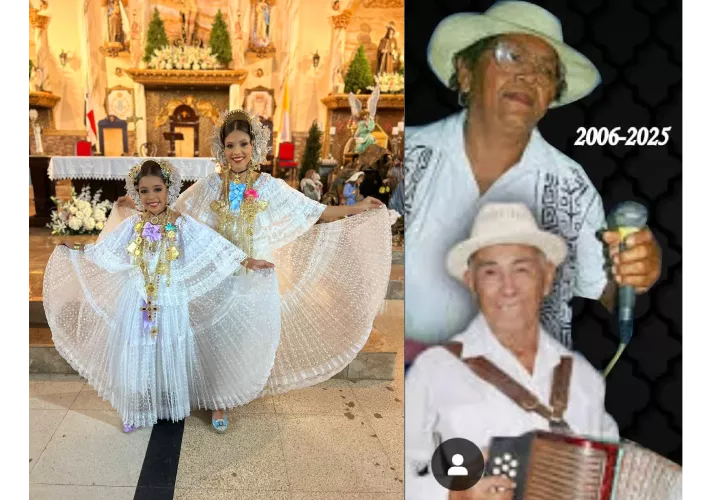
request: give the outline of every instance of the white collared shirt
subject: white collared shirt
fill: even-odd
[[[604,266],[603,244],[595,235],[605,224],[602,200],[581,166],[548,144],[535,129],[519,162],[502,175],[486,192],[480,193],[465,150],[463,129],[466,113],[462,112],[423,127],[408,128],[406,143],[406,242],[405,249],[406,337],[429,343],[443,342],[452,334],[465,328],[476,312],[476,305],[465,288],[448,274],[445,265],[447,254],[454,245],[468,237],[474,220],[482,206],[489,202],[521,202],[529,207],[540,227],[564,238],[568,245],[568,257],[557,271],[553,291],[543,305],[541,319],[546,330],[565,345],[572,346],[570,333],[572,313],[569,303],[574,296],[598,299],[608,282]]]
[[[420,354],[406,376],[405,393],[405,458],[406,500],[446,500],[449,492],[435,480],[431,472],[421,476],[417,473],[430,464],[433,453],[440,443],[453,438],[465,438],[482,449],[488,449],[492,436],[517,436],[533,430],[549,430],[549,421],[534,413],[526,412],[490,384],[482,380],[461,361],[443,347],[432,347]],[[540,401],[549,406],[554,367],[560,362],[561,356],[572,355],[573,361],[567,408],[564,418],[574,433],[598,439],[619,440],[618,426],[604,408],[605,383],[602,377],[582,355],[569,351],[541,328],[535,367],[531,376],[512,353],[501,344],[490,330],[483,316],[478,314],[464,332],[451,339],[463,343],[462,358],[470,358],[482,355],[538,397]]]

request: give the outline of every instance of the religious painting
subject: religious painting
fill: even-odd
[[[106,111],[108,115],[114,115],[122,120],[129,121],[129,119],[135,116],[134,92],[132,88],[121,86],[115,86],[107,90],[106,105]]]
[[[258,116],[262,124],[268,127],[271,133],[271,143],[274,129],[273,122],[273,117],[276,107],[276,103],[274,97],[274,90],[265,87],[259,86],[257,87],[245,90],[245,98],[243,108],[249,114]],[[272,152],[272,148],[269,150]]]
[[[275,0],[251,0],[251,24],[248,51],[256,53],[260,57],[264,57],[275,52],[275,49],[271,40],[272,7],[275,5]]]
[[[245,90],[245,100],[243,108],[245,111],[252,115],[256,115],[265,121],[272,121],[275,109],[274,90],[261,86]]]

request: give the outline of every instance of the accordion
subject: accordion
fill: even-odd
[[[540,431],[536,431],[512,438],[500,437],[492,440],[485,470],[486,475],[505,475],[516,483],[513,500],[681,500],[681,467],[665,458],[630,441],[614,442],[603,442],[580,437]]]

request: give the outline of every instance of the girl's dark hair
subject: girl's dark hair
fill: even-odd
[[[164,175],[162,168],[156,161],[152,160],[146,160],[142,165],[135,181],[137,186],[142,178],[148,176],[155,176],[160,178],[167,182]]]
[[[250,123],[246,120],[242,118],[233,118],[228,120],[223,127],[221,137],[223,143],[229,135],[233,132],[238,130],[248,134],[252,143],[255,139]]]

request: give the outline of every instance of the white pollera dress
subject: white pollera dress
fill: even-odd
[[[226,409],[245,404],[267,393],[275,394],[319,383],[341,371],[354,358],[366,342],[387,290],[391,260],[391,237],[388,213],[383,208],[331,223],[314,225],[325,207],[265,174],[254,185],[260,199],[269,205],[255,220],[254,256],[277,264],[275,270],[262,272],[236,272],[246,253],[211,229],[216,219],[208,204],[218,198],[222,181],[215,173],[192,186],[177,203],[176,210],[186,212],[177,219],[179,259],[171,263],[171,284],[167,286],[163,278],[156,299],[159,334],[153,339],[145,327],[141,308],[146,298],[143,275],[126,250],[140,216],[137,212],[115,208],[99,240],[80,253],[60,246],[52,254],[45,273],[43,296],[46,314],[57,351],[118,411],[125,425],[151,426],[159,419],[179,420],[188,416],[191,408]],[[147,255],[152,271],[158,256]]]

